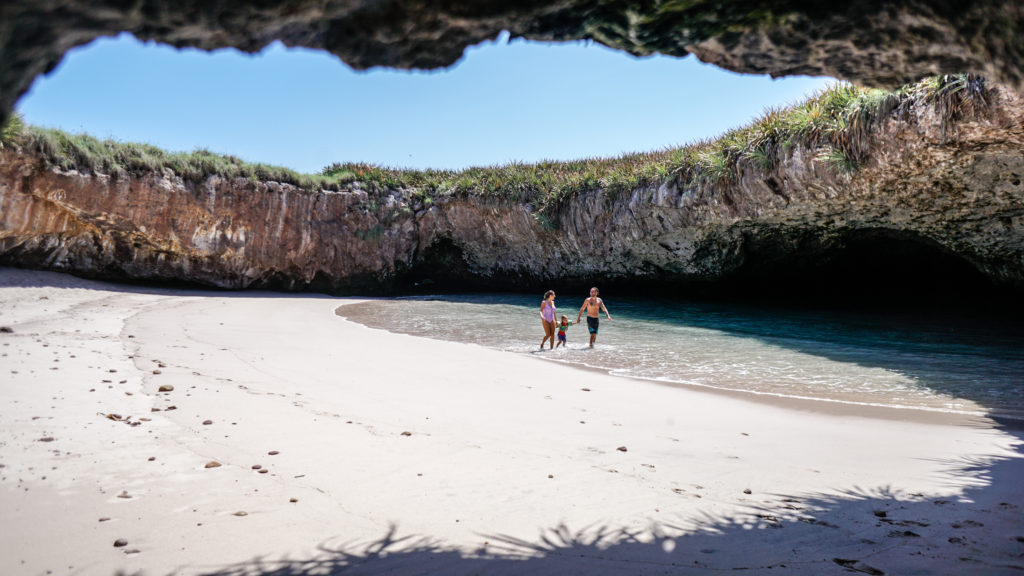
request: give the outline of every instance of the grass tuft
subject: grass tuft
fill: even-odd
[[[311,175],[276,166],[249,163],[201,148],[189,153],[170,153],[148,144],[118,142],[25,125],[20,115],[14,115],[0,136],[3,147],[17,146],[40,155],[47,164],[63,169],[110,174],[116,178],[170,172],[186,181],[199,183],[210,177],[289,183],[306,190],[362,190],[371,195],[371,206],[391,205],[375,200],[375,196],[396,193],[404,196],[415,209],[426,208],[441,198],[470,196],[533,204],[538,220],[547,228],[555,227],[560,206],[582,192],[602,189],[609,197],[673,181],[683,186],[708,186],[719,191],[736,182],[744,169],[767,173],[779,167],[796,148],[816,151],[813,158],[838,174],[852,174],[868,160],[872,133],[888,119],[907,120],[919,107],[932,107],[941,118],[943,134],[961,120],[982,117],[992,109],[993,96],[983,78],[968,74],[936,76],[891,92],[838,83],[791,107],[767,109],[761,117],[716,139],[648,152],[631,153],[612,158],[586,158],[568,161],[514,162],[502,166],[474,167],[461,170],[408,170],[363,163],[334,163]]]
[[[19,141],[25,129],[25,124],[23,116],[16,112],[10,115],[6,124],[0,128],[0,149],[14,145]]]

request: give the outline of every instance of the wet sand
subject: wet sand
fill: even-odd
[[[314,295],[204,292],[119,286],[50,273],[0,268],[0,477],[0,507],[7,526],[0,534],[0,574],[699,574],[717,570],[797,574],[1009,574],[1024,570],[1024,463],[1020,432],[985,418],[901,418],[853,408],[819,411],[807,403],[767,402],[622,378],[471,345],[393,334],[345,321],[334,310],[350,300]]]

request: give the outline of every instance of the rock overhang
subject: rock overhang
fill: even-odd
[[[385,67],[431,69],[454,65],[468,47],[507,33],[510,37],[553,42],[588,39],[636,55],[662,54],[681,57],[694,53],[700,60],[737,72],[765,74],[831,76],[864,85],[892,88],[934,74],[971,71],[1024,93],[1024,5],[1016,0],[978,0],[971,2],[904,0],[838,3],[801,0],[639,1],[578,0],[505,2],[460,0],[437,1],[397,0],[378,2],[299,0],[275,2],[240,0],[208,3],[191,0],[65,0],[55,1],[11,0],[0,6],[0,123],[4,122],[36,76],[50,72],[68,50],[99,37],[128,32],[140,39],[206,50],[228,47],[254,53],[274,41],[331,52],[353,68]]]

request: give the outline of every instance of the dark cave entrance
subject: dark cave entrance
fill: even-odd
[[[450,237],[440,237],[414,257],[414,265],[404,279],[402,291],[415,293],[420,292],[435,292],[464,291],[478,287],[478,282],[467,266],[463,251]]]
[[[743,264],[731,275],[712,289],[725,298],[793,305],[809,305],[833,308],[862,308],[882,310],[992,312],[1011,309],[1020,312],[1021,306],[1010,288],[997,286],[970,263],[933,242],[915,235],[893,230],[870,229],[850,231],[826,242],[815,237],[799,238],[778,242],[771,237],[745,240],[743,244]]]

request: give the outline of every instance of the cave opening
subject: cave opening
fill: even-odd
[[[931,240],[901,231],[882,229],[851,230],[827,242],[816,239],[806,239],[790,244],[788,251],[771,241],[746,241],[743,247],[743,264],[720,283],[703,289],[704,295],[715,293],[724,298],[791,305],[895,311],[942,312],[1012,312],[1019,314],[1024,309],[1010,287],[996,285],[972,264]]]
[[[439,291],[445,292],[465,290],[468,284],[473,284],[474,275],[470,272],[462,249],[449,237],[440,237],[419,252],[414,258],[414,265],[405,277],[401,291],[410,293]]]

